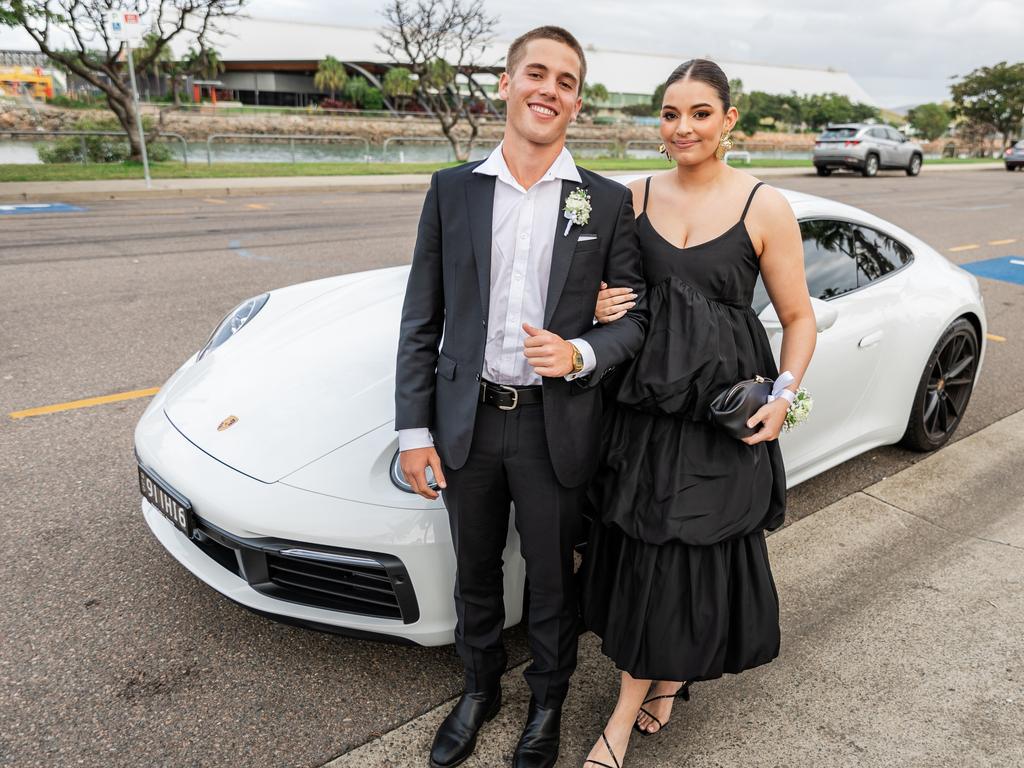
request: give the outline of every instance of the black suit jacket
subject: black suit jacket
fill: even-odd
[[[457,469],[466,463],[472,440],[487,333],[490,285],[492,218],[495,177],[472,172],[479,163],[471,163],[434,173],[424,204],[402,314],[396,381],[396,429],[429,427],[444,465]],[[614,367],[632,358],[640,350],[646,330],[645,292],[630,191],[622,185],[580,168],[582,183],[563,181],[559,205],[579,185],[591,195],[591,218],[585,227],[575,226],[563,237],[566,220],[558,215],[543,327],[566,339],[583,338],[594,348],[597,366],[592,375],[570,382],[558,377],[542,379],[546,435],[554,469],[561,484],[572,488],[587,481],[596,467],[600,442],[602,403],[601,378]],[[602,279],[613,287],[629,287],[639,295],[637,306],[614,324],[593,325],[594,304]],[[596,239],[577,243],[583,232],[596,235]]]

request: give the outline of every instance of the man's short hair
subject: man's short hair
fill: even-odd
[[[578,93],[582,93],[587,67],[584,51],[576,38],[564,28],[556,26],[540,26],[525,33],[513,41],[509,48],[506,58],[506,71],[511,75],[522,61],[528,43],[533,40],[542,39],[553,40],[568,46],[577,54],[580,64],[580,74],[578,86]]]

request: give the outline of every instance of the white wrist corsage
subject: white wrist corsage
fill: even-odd
[[[789,431],[805,421],[808,417],[813,407],[813,399],[808,391],[803,388],[799,388],[796,393],[793,402],[790,404],[783,427],[784,431]]]
[[[591,210],[590,194],[582,188],[578,187],[566,197],[563,214],[568,221],[562,237],[567,236],[573,224],[583,226],[588,223]]]

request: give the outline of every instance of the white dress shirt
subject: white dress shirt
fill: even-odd
[[[494,383],[516,386],[539,385],[542,380],[525,357],[524,346],[527,335],[521,326],[526,323],[538,329],[543,326],[556,228],[562,217],[561,189],[563,180],[582,182],[570,152],[564,148],[544,175],[527,190],[518,183],[507,166],[500,144],[473,172],[496,177],[493,202],[490,286],[486,341],[482,377]],[[402,451],[433,445],[428,428],[399,429],[399,446]],[[585,360],[582,371],[566,375],[567,381],[588,374],[596,368],[596,357],[590,344],[581,339],[572,339]]]

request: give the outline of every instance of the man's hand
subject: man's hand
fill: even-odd
[[[446,483],[441,466],[441,461],[434,446],[407,450],[400,453],[399,461],[402,472],[406,480],[416,493],[429,500],[434,500],[438,498],[438,492],[432,489],[427,481],[425,471],[427,466],[431,468],[435,479],[440,488],[446,488]]]
[[[524,353],[528,361],[533,367],[536,373],[545,377],[564,377],[573,371],[573,348],[571,344],[552,332],[535,328],[525,323],[521,326],[528,335],[524,347]]]

